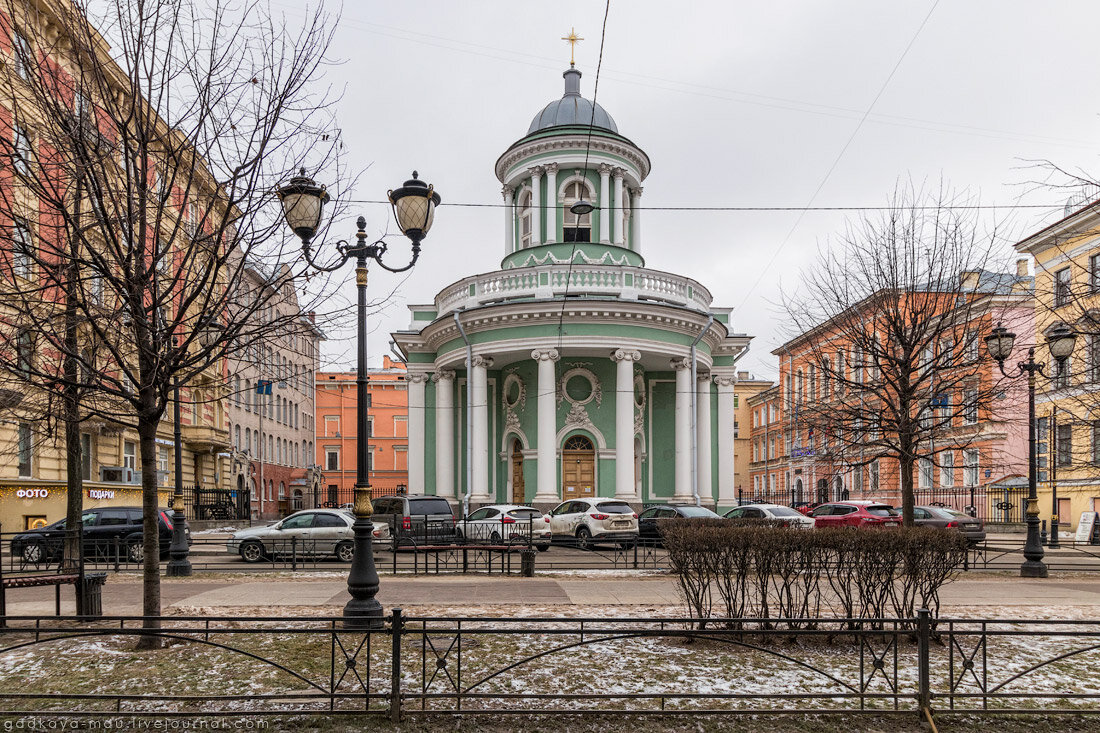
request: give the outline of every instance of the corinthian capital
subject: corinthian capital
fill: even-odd
[[[557,349],[552,348],[548,349],[536,349],[531,352],[531,359],[538,361],[546,361],[555,362],[559,360],[560,356]]]

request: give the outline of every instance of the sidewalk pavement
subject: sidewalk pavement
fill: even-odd
[[[378,599],[386,608],[425,605],[453,605],[457,611],[464,606],[658,606],[681,605],[675,580],[668,576],[641,575],[615,579],[606,576],[521,578],[520,577],[459,576],[382,577]],[[201,608],[232,615],[234,608],[270,608],[275,615],[284,607],[316,607],[319,613],[337,612],[349,598],[344,579],[279,578],[275,579],[219,579],[200,576],[186,580],[162,579],[162,604],[166,611]],[[1094,607],[1100,618],[1100,577],[1074,577],[1027,580],[1009,575],[971,575],[945,586],[941,593],[944,613],[952,607],[1009,606],[1055,607],[1070,606]],[[109,577],[104,589],[103,608],[107,615],[141,615],[141,586],[135,575],[123,578]],[[27,588],[8,592],[8,612],[13,615],[53,615],[53,588]],[[75,613],[71,593],[63,593],[62,612]]]

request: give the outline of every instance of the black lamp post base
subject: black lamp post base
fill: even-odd
[[[344,620],[343,624],[344,628],[366,630],[379,630],[384,628],[383,609],[380,603],[374,599],[356,599],[352,598],[345,606],[343,612]]]
[[[1048,578],[1048,568],[1044,562],[1036,560],[1028,560],[1020,565],[1020,577],[1037,578]]]
[[[169,577],[187,577],[191,576],[193,571],[191,563],[187,560],[179,561],[172,560],[167,564],[165,574]]]

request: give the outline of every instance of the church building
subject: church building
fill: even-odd
[[[646,268],[643,253],[642,184],[651,171],[650,157],[619,130],[608,111],[581,95],[581,72],[572,65],[564,73],[564,94],[536,114],[526,133],[500,156],[494,167],[504,195],[503,258],[497,271],[470,275],[442,289],[431,304],[411,305],[411,328],[392,335],[408,363],[408,490],[461,502],[468,490],[469,508],[497,502],[533,503],[541,509],[572,498],[613,497],[635,504],[668,501],[727,507],[736,505],[734,450],[736,360],[747,350],[750,336],[733,332],[729,308],[715,308],[706,286],[688,277]]]

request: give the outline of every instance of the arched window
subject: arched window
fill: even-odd
[[[252,400],[251,396],[252,392],[251,381],[247,379],[244,382],[244,408],[246,412],[252,412]]]
[[[569,207],[582,198],[592,203],[593,198],[592,193],[586,182],[576,180],[567,184],[565,188],[563,205],[564,209],[563,238],[564,242],[591,242],[591,213],[579,216],[573,214],[569,211]]]
[[[624,190],[623,195],[623,206],[621,223],[622,229],[622,235],[621,239],[624,247],[630,248],[630,217],[632,209],[630,195],[628,191]]]
[[[533,237],[533,219],[532,196],[531,191],[525,191],[521,197],[519,218],[520,222],[520,248],[526,248],[531,246]]]
[[[307,443],[304,439],[302,442],[302,456],[304,465],[312,465],[311,456],[307,449]]]
[[[245,438],[244,449],[246,453],[251,454],[252,446],[252,434],[250,428],[246,428],[245,433]]]
[[[241,381],[238,375],[234,377],[233,398],[233,402],[238,405],[240,404],[241,386]]]
[[[234,431],[234,448],[239,450],[241,447],[241,433],[240,426],[236,425]]]

